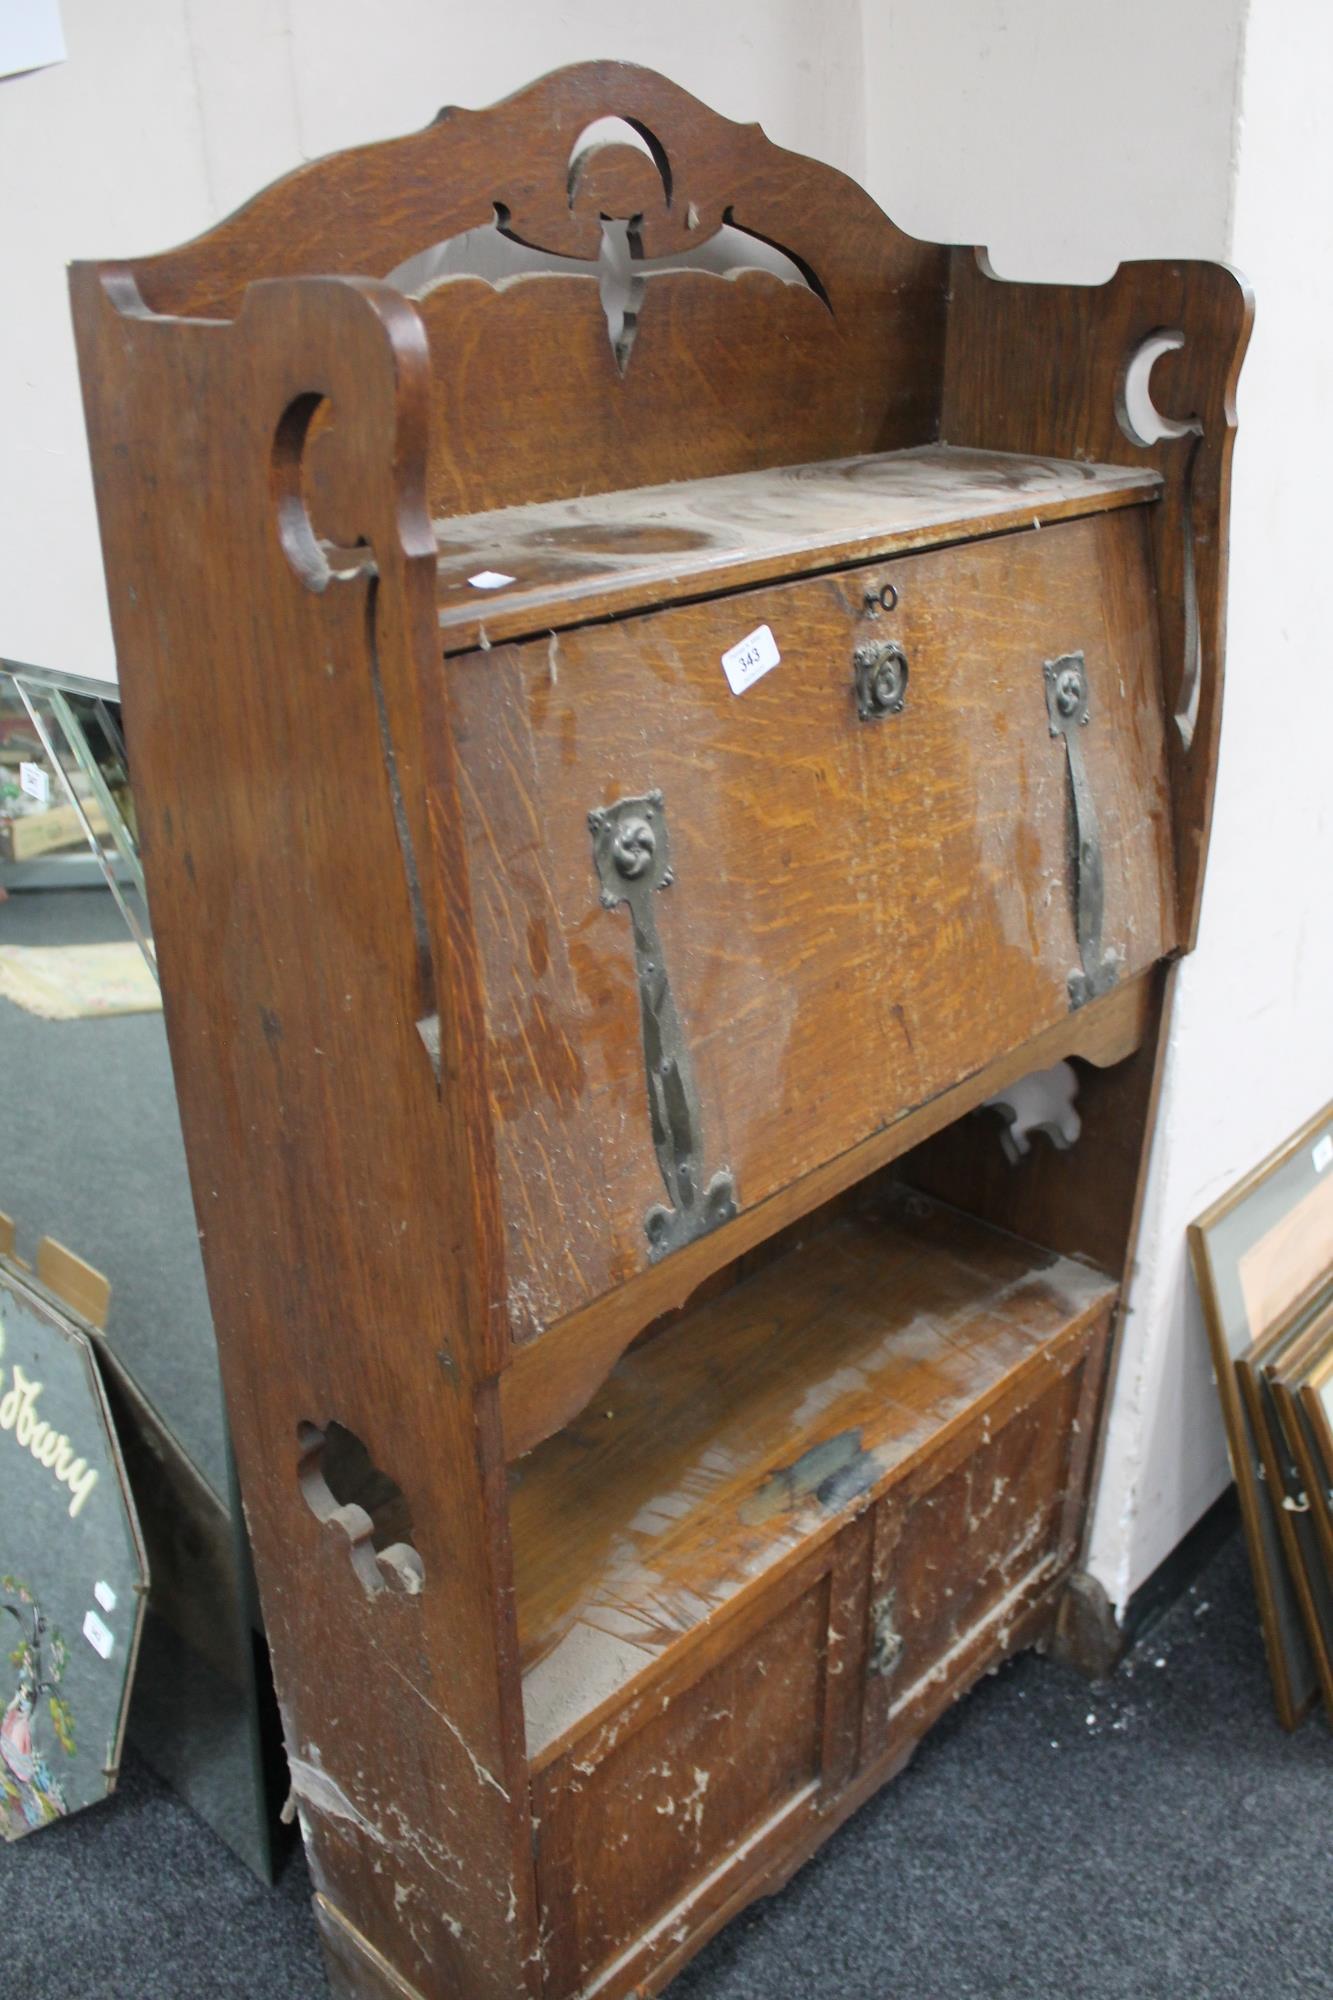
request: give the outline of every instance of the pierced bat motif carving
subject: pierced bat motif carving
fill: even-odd
[[[642,254],[642,231],[650,201],[660,214],[671,209],[670,176],[659,150],[639,153],[621,145],[597,145],[571,155],[568,181],[570,210],[592,203],[601,231],[596,259],[573,258],[520,234],[505,202],[493,202],[493,223],[445,240],[394,268],[386,281],[420,299],[460,276],[480,279],[500,290],[515,282],[545,274],[596,275],[612,353],[621,376],[628,368],[649,279],[680,273],[701,273],[726,281],[753,272],[810,292],[831,312],[827,295],[816,274],[795,254],[736,225],[731,208],[725,209],[722,225],[676,255],[650,259]],[[617,156],[632,161],[632,172],[623,176],[631,194],[615,194],[616,174],[603,171]]]

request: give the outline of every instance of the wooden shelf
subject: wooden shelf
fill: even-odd
[[[738,1606],[742,1596],[834,1534],[850,1515],[1061,1351],[1115,1296],[1114,1282],[1086,1264],[1045,1252],[914,1194],[894,1192],[873,1216],[848,1216],[826,1223],[757,1273],[626,1353],[583,1414],[511,1469],[511,1513],[529,1757],[546,1763],[643,1675],[655,1675],[690,1634]]]
[[[446,654],[558,630],[643,606],[679,602],[771,579],[827,569],[948,542],[960,536],[1032,527],[1155,498],[1162,482],[1154,470],[932,445],[917,448],[520,506],[439,521],[438,615]],[[478,587],[469,580],[478,574],[508,578],[499,588]]]

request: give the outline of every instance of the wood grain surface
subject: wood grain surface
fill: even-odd
[[[1100,1356],[1109,1301],[1103,1301],[1096,1342],[1046,1351],[1046,1370],[1021,1406],[967,1434],[963,1447],[951,1439],[891,1490],[875,1509],[869,1587],[872,1628],[871,1660],[863,1679],[861,1757],[911,1746],[938,1711],[940,1693],[968,1677],[965,1657],[982,1635],[1000,1635],[1002,1645],[1027,1608],[1067,1570],[1076,1550],[1081,1521],[1065,1518],[1071,1497],[1077,1506],[1086,1490],[1086,1476],[1070,1463],[1081,1442],[1076,1420],[1090,1373],[1100,1389]]]
[[[1254,299],[1241,275],[1217,263],[1173,261],[1126,263],[1101,287],[1010,283],[994,277],[982,252],[954,250],[939,437],[953,445],[1032,452],[1157,469],[1166,489],[1151,522],[1167,714],[1174,718],[1166,739],[1174,794],[1179,940],[1186,950],[1194,945],[1210,824],[1220,726],[1226,619],[1227,537],[1236,388],[1253,321]],[[1170,426],[1149,444],[1139,441],[1122,418],[1127,368],[1147,340],[1165,331],[1181,337],[1181,345],[1159,355],[1147,382],[1152,407]],[[1197,711],[1187,737],[1176,722],[1188,673],[1198,669]]]
[[[845,1515],[943,1443],[950,1428],[1109,1303],[1115,1286],[1093,1268],[1053,1256],[908,1196],[881,1215],[835,1221],[749,1279],[624,1356],[582,1415],[511,1470],[511,1511],[529,1755],[540,1762],[618,1693],[768,1572],[833,1534]]]
[[[76,333],[142,839],[192,1189],[293,1778],[335,1991],[383,1999],[552,2000],[652,1992],[745,1900],[783,1881],[978,1673],[1046,1628],[1081,1526],[1114,1284],[1064,1250],[1124,1267],[1152,1108],[1163,961],[1192,939],[1212,792],[1219,704],[1232,400],[1252,306],[1235,276],[1211,265],[1129,265],[1099,289],[1001,284],[972,253],[912,241],[851,182],[629,64],[584,63],[481,113],[448,109],[424,132],[307,164],[190,245],[73,270]],[[737,1218],[653,1264],[643,1217],[660,1200],[629,913],[602,906],[587,814],[660,787],[676,870],[652,911],[696,1085],[701,1166],[735,1176]],[[1008,1081],[1068,1054],[1091,1061],[1089,1146],[1066,1179],[1039,1168],[1003,1186],[962,1135],[913,1165],[1046,1250],[928,1205],[870,1219],[845,1191]],[[1075,1014],[1074,842],[1066,745],[1048,732],[1043,662],[1082,649],[1093,709],[1081,742],[1099,820],[1117,985]],[[911,661],[902,713],[858,718],[853,653],[894,640]],[[1167,430],[1146,442],[1124,422],[1134,355],[1163,328],[1181,334],[1150,384]],[[333,1425],[359,1439],[395,1525],[337,1485]],[[765,623],[781,659],[737,697],[720,656]],[[558,271],[472,272],[473,231]],[[615,335],[609,271],[624,250],[637,296]],[[883,1597],[894,1593],[902,1677],[883,1678]],[[636,140],[588,152],[587,127],[611,116]],[[703,1288],[691,1308],[611,1366],[633,1338]],[[1201,675],[1192,732],[1177,723],[1196,653]],[[747,232],[763,269],[719,271]],[[516,579],[478,602],[481,567]]]
[[[1159,479],[1139,470],[927,447],[526,506],[436,523],[440,543],[439,614],[446,654],[556,630],[610,615],[706,596],[781,577],[844,566],[968,536],[1038,526],[1155,497]],[[509,583],[474,585],[476,576],[510,578]]]
[[[1013,1231],[1024,1217],[1039,1225],[1032,1239],[1097,1262],[1097,1244],[1108,1251],[1107,1263],[1123,1267],[1135,1184],[1124,1187],[1125,1155],[1143,1139],[1143,1096],[1110,1091],[1102,1112],[1100,1082],[1154,1067],[1158,1013],[1157,976],[1150,974],[1119,984],[1103,997],[905,1116],[718,1231],[705,1236],[550,1327],[541,1340],[516,1348],[499,1385],[506,1458],[517,1459],[581,1411],[628,1342],[666,1314],[682,1309],[712,1283],[723,1288],[745,1269],[749,1257],[790,1236],[803,1219],[902,1157],[905,1177],[932,1193],[949,1177],[938,1175],[933,1148],[915,1148],[932,1134],[958,1133],[948,1157],[969,1163],[956,1185],[986,1196],[983,1217]],[[1033,1174],[1017,1173],[1004,1161],[993,1129],[967,1117],[997,1092],[1026,1074],[1069,1056],[1089,1065],[1084,1086],[1096,1089],[1099,1105],[1094,1135],[1124,1111],[1126,1128],[1111,1156],[1106,1219],[1097,1214],[1096,1187],[1107,1156],[1092,1151],[1057,1156],[1053,1170],[1038,1152]],[[1076,1182],[1079,1192],[1074,1217],[1066,1217],[1050,1183]],[[1033,1199],[1034,1176],[1042,1191]]]
[[[552,1996],[579,1993],[589,1978],[730,1858],[754,1828],[818,1790],[830,1595],[828,1575],[778,1608],[759,1630],[739,1637],[691,1687],[625,1724],[593,1765],[583,1753],[539,1774],[535,1790],[543,1828],[538,1877],[547,1941],[547,1990]]]
[[[869,570],[769,590],[590,629],[549,642],[503,647],[452,662],[437,688],[447,704],[435,737],[456,741],[484,987],[512,1334],[520,1343],[649,1265],[644,1215],[664,1192],[649,1128],[634,954],[626,911],[600,906],[586,821],[588,808],[661,789],[676,879],[653,899],[665,963],[697,1075],[704,1174],[729,1167],[742,1213],[1069,1014],[1069,973],[1078,963],[1065,745],[1049,735],[1042,661],[1085,651],[1093,717],[1081,740],[1100,823],[1106,887],[1105,937],[1129,979],[1175,945],[1169,806],[1143,509],[1130,510],[905,558]],[[857,718],[851,655],[861,641],[895,638],[912,664],[904,713],[870,724]],[[782,662],[738,698],[721,672],[720,652],[766,623]],[[866,581],[897,586],[896,613],[867,616]]]

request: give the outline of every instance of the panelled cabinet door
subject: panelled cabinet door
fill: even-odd
[[[1079,1419],[1090,1366],[1095,1375],[1104,1340],[1096,1335],[1050,1374],[1015,1411],[984,1415],[877,1505],[873,1520],[861,1750],[864,1764],[916,1739],[987,1663],[1013,1649],[1017,1630],[1075,1554],[1071,1533],[1086,1467],[1086,1445]]]
[[[854,1769],[868,1536],[862,1519],[751,1602],[749,1610],[694,1648],[679,1667],[615,1709],[544,1767],[533,1788],[540,1833],[538,1872],[546,1937],[547,1991],[555,1996],[581,1990],[623,1954],[627,1967],[663,1927],[686,1926],[726,1900],[762,1850],[836,1795]]]

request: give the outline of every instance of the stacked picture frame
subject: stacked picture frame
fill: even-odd
[[[1318,1699],[1333,1723],[1333,1107],[1331,1103],[1190,1226],[1189,1243],[1209,1336],[1280,1723],[1295,1729]]]

